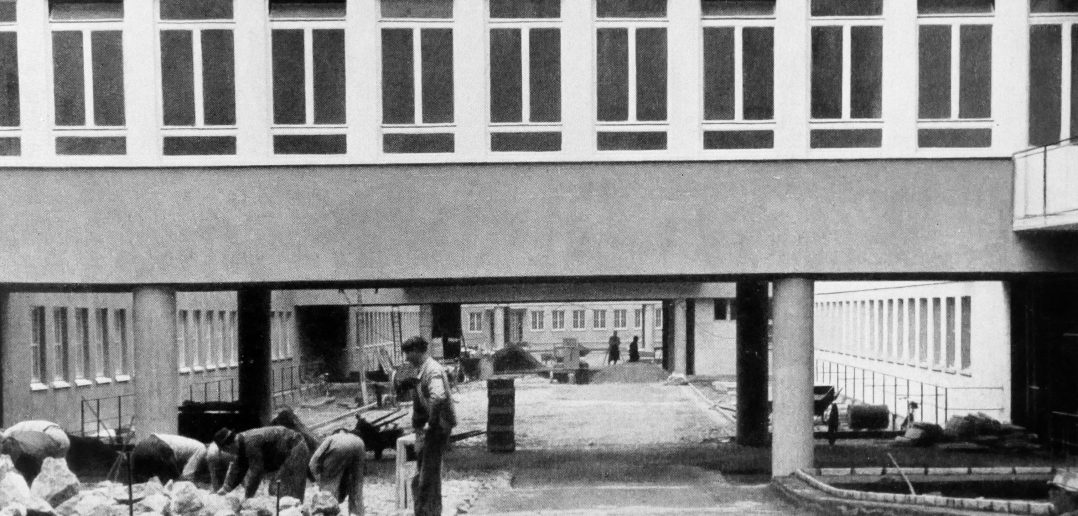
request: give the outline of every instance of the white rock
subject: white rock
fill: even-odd
[[[81,486],[79,480],[69,469],[65,459],[48,457],[43,460],[41,471],[34,480],[30,490],[32,495],[42,498],[53,507],[59,506],[60,504],[78,494]]]

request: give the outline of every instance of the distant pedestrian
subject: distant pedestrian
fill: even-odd
[[[638,336],[634,336],[629,346],[628,351],[628,361],[631,363],[639,362],[639,351]]]
[[[327,491],[333,494],[340,503],[347,497],[348,499],[349,515],[360,516],[364,515],[363,494],[365,447],[362,439],[345,429],[340,429],[324,439],[313,454],[309,463],[309,470],[322,491]]]
[[[617,364],[620,359],[620,341],[616,329],[608,340],[608,364]]]

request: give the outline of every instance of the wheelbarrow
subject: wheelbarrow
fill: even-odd
[[[815,385],[813,388],[813,412],[814,416],[820,418],[821,422],[825,420],[826,411],[837,398],[837,394],[835,388],[829,385]]]
[[[375,459],[380,460],[385,449],[395,447],[397,439],[404,435],[404,430],[394,423],[408,414],[404,410],[400,409],[370,421],[357,414],[357,423],[352,432],[363,440],[366,450],[374,452]]]

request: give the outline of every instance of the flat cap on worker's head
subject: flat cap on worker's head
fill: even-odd
[[[406,340],[401,346],[401,350],[405,352],[426,352],[429,346],[428,342],[421,336],[413,336]]]
[[[235,437],[235,432],[225,426],[216,432],[213,437],[213,442],[216,443],[219,448],[223,448],[233,442]]]

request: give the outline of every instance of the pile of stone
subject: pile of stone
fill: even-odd
[[[911,425],[902,436],[896,437],[896,443],[917,446],[930,446],[944,442],[943,447],[954,449],[976,449],[993,448],[1017,450],[1037,449],[1036,435],[1017,425],[1002,423],[983,413],[977,413],[960,416],[953,416],[948,420],[945,428],[935,424],[918,422]]]

